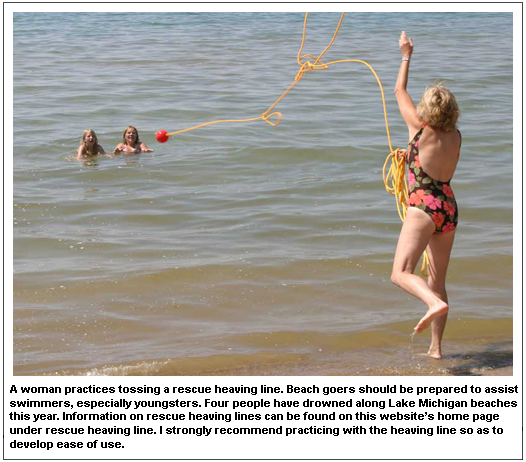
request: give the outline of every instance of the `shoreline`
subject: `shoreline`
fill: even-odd
[[[61,368],[56,364],[40,365],[45,369],[39,373],[26,369],[15,367],[14,375],[93,376],[513,376],[513,345],[512,330],[513,322],[511,318],[489,319],[464,319],[449,320],[444,339],[444,358],[438,361],[425,355],[429,340],[429,331],[411,338],[412,321],[384,325],[372,330],[345,333],[297,332],[280,332],[247,334],[233,337],[227,340],[232,347],[218,348],[216,353],[207,355],[175,358],[151,358],[119,364],[106,363],[89,367],[69,367]],[[473,326],[471,331],[464,326]],[[270,344],[264,341],[270,338]]]

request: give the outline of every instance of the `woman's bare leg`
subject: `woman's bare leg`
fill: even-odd
[[[429,258],[429,264],[428,285],[432,291],[446,303],[449,305],[446,289],[446,276],[455,234],[455,231],[445,234],[433,234],[428,245],[427,251]],[[428,353],[432,357],[438,359],[442,358],[441,342],[447,319],[447,312],[441,316],[436,317],[432,322],[432,338]]]
[[[428,311],[414,329],[415,333],[419,333],[428,327],[435,318],[447,314],[448,308],[447,302],[441,299],[429,286],[424,279],[413,274],[415,268],[422,254],[430,242],[436,227],[431,218],[424,211],[410,206],[407,211],[400,235],[395,255],[391,278],[392,282],[407,292],[423,301],[428,307]]]

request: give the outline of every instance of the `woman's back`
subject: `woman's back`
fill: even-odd
[[[446,131],[426,126],[423,131],[419,141],[419,158],[421,167],[425,173],[434,179],[442,182],[446,182],[450,181],[454,174],[459,158],[461,142],[461,134],[456,130]]]

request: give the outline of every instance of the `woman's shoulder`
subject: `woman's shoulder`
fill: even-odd
[[[458,134],[460,140],[460,144],[462,144],[462,135],[461,131],[457,128],[455,129],[457,134]]]

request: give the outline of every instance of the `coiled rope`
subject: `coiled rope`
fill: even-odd
[[[330,42],[318,57],[309,54],[301,55],[305,43],[307,22],[309,13],[305,13],[302,42],[297,55],[297,61],[300,68],[294,80],[278,99],[259,117],[243,119],[225,119],[200,124],[189,128],[167,133],[168,137],[180,134],[211,125],[221,123],[238,123],[262,120],[274,127],[281,123],[283,116],[281,112],[273,110],[290,91],[303,77],[305,73],[317,70],[325,70],[336,64],[349,62],[360,63],[368,67],[375,77],[381,91],[386,131],[390,153],[387,157],[383,169],[383,177],[386,190],[395,197],[398,213],[403,223],[406,215],[408,192],[407,182],[405,176],[405,151],[399,148],[393,149],[389,130],[385,96],[382,84],[378,75],[370,64],[362,60],[346,59],[323,63],[321,59],[334,43],[346,13],[342,13],[338,24]],[[427,276],[426,268],[429,262],[427,252],[424,252],[421,270],[423,275]],[[314,62],[308,61],[302,62],[306,58],[312,58]],[[274,117],[278,118],[274,121],[270,120]],[[390,161],[391,165],[387,168]]]

